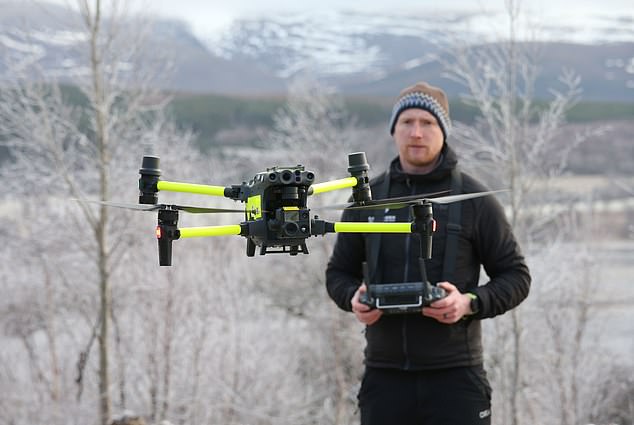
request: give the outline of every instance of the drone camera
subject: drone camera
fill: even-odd
[[[277,239],[289,239],[298,238],[303,239],[310,236],[310,218],[309,209],[301,208],[289,207],[291,208],[281,208],[276,211],[275,219],[269,222],[269,229],[272,230]]]
[[[288,184],[293,182],[294,180],[294,173],[293,173],[289,170],[284,170],[280,175],[280,180],[284,183]]]
[[[141,176],[139,180],[139,204],[152,204],[156,205],[158,202],[158,190],[157,186],[161,172],[159,168],[160,159],[156,156],[147,155],[143,157],[141,167],[139,171]]]
[[[301,185],[309,185],[313,183],[315,176],[313,172],[305,170],[303,166],[299,165],[289,168],[281,168],[275,167],[267,169],[268,174],[268,178],[271,183],[280,183],[286,185],[294,184]]]

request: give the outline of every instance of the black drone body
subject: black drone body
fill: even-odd
[[[170,182],[160,180],[159,158],[155,156],[144,156],[140,170],[139,189],[139,204],[154,205],[158,213],[158,224],[156,232],[159,244],[159,265],[171,265],[171,245],[173,240],[190,237],[232,235],[241,235],[247,238],[247,256],[254,256],[258,246],[260,255],[271,253],[308,254],[306,238],[335,231],[334,225],[311,217],[307,202],[310,195],[343,188],[351,187],[356,205],[362,205],[371,198],[367,172],[369,168],[364,153],[349,154],[349,178],[314,185],[315,173],[300,165],[289,167],[273,167],[257,174],[248,182],[226,187]],[[170,191],[222,196],[244,203],[244,210],[211,209],[158,204],[158,191]],[[244,212],[245,220],[238,225],[205,227],[201,228],[178,228],[179,211],[195,213]]]
[[[308,250],[305,241],[311,234],[311,222],[310,211],[307,206],[307,201],[309,189],[315,178],[315,174],[300,165],[293,167],[274,167],[258,174],[246,185],[234,186],[238,196],[234,198],[246,203],[247,248],[247,256],[254,256],[256,247],[260,247],[260,254],[273,253],[289,253],[294,256],[299,252],[307,254]]]

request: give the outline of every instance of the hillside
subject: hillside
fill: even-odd
[[[484,37],[467,31],[468,23],[484,17],[466,13],[448,16],[435,14],[405,17],[399,14],[380,16],[358,12],[333,12],[320,16],[300,14],[237,20],[231,28],[213,40],[202,40],[196,37],[185,23],[172,20],[152,19],[148,50],[160,54],[162,61],[174,63],[171,76],[155,83],[164,89],[195,94],[211,94],[257,96],[283,95],[289,82],[298,75],[308,73],[338,89],[345,96],[393,96],[402,88],[422,78],[444,87],[451,96],[458,95],[462,89],[446,79],[439,61],[448,35],[483,44]],[[634,102],[634,44],[630,21],[615,19],[604,23],[603,33],[624,34],[618,40],[602,37],[582,41],[521,43],[520,47],[538,51],[537,57],[542,71],[537,81],[536,94],[540,97],[547,97],[563,69],[573,69],[580,75],[584,100],[602,102]],[[0,77],[10,62],[29,61],[41,68],[43,73],[70,82],[83,67],[81,26],[78,17],[57,6],[39,6],[29,3],[0,0]],[[561,33],[575,31],[562,25]],[[125,22],[133,30],[135,22]],[[132,81],[134,76],[131,70],[129,76]]]
[[[195,131],[197,135],[197,143],[204,153],[220,147],[252,147],[260,142],[261,134],[273,128],[273,115],[285,104],[285,97],[262,97],[252,98],[211,95],[180,95],[171,103],[171,111],[175,120],[182,128]],[[608,170],[614,174],[634,175],[634,144],[630,143],[634,136],[634,103],[606,102],[580,102],[567,113],[566,138],[577,132],[602,126],[607,130],[599,144],[590,142],[583,145],[572,154],[567,171],[576,174],[604,174]],[[392,107],[392,99],[385,97],[371,97],[345,96],[344,101],[346,110],[359,128],[372,128],[379,139],[383,137],[388,138],[386,123]],[[453,120],[468,124],[473,122],[476,116],[475,110],[459,102],[452,102],[450,106]],[[556,143],[566,144],[566,140],[561,140]]]

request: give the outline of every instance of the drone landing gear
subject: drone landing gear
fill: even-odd
[[[249,257],[253,257],[255,254],[256,246],[254,242],[249,238],[247,238],[247,240],[246,255]]]
[[[172,241],[180,238],[180,233],[177,227],[179,214],[177,210],[165,209],[160,209],[158,215],[158,224],[156,230],[156,234],[158,242],[159,260],[159,266],[171,266],[172,262]]]

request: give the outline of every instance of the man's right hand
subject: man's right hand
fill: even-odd
[[[360,322],[365,324],[369,326],[375,323],[383,314],[381,310],[377,309],[372,309],[371,307],[360,302],[359,299],[361,293],[365,293],[367,290],[365,283],[358,288],[353,297],[351,301],[352,310],[355,315]]]

